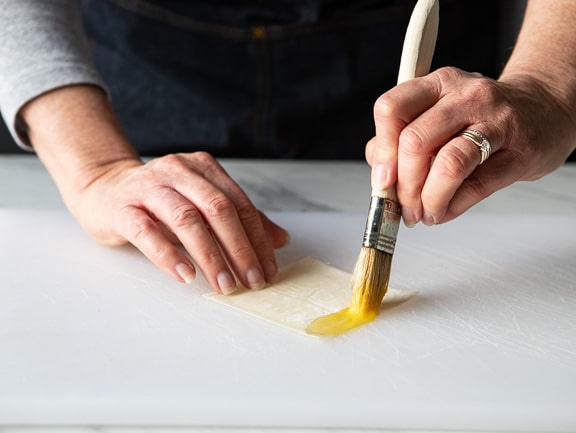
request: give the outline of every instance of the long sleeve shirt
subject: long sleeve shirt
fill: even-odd
[[[17,117],[19,110],[30,100],[50,90],[63,86],[75,84],[91,84],[106,88],[104,82],[92,63],[88,44],[83,29],[80,13],[75,0],[0,0],[0,68],[0,110],[9,130],[18,144],[26,149],[31,150],[25,131]]]

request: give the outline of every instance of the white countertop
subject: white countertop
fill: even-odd
[[[245,190],[258,208],[264,211],[325,211],[366,212],[369,200],[369,168],[365,162],[333,162],[239,160],[221,160],[222,164],[230,174]],[[534,214],[545,213],[576,214],[576,163],[569,163],[536,182],[520,182],[500,191],[473,207],[469,212]],[[34,155],[15,155],[11,156],[0,156],[0,207],[11,208],[60,208],[64,206],[54,185],[46,171]]]
[[[273,212],[347,212],[362,213],[366,212],[369,190],[369,168],[363,162],[317,162],[251,161],[223,160],[223,165],[245,190],[260,209]],[[470,214],[502,215],[521,218],[526,215],[576,216],[576,163],[563,167],[539,181],[518,183],[495,194],[470,210]],[[0,208],[11,209],[62,209],[63,205],[53,183],[37,159],[33,155],[0,156]],[[294,431],[301,433],[359,433],[379,430],[349,429],[303,429],[199,428],[172,427],[168,428],[133,426],[104,427],[98,426],[61,427],[55,426],[4,426],[0,425],[0,433],[35,433],[39,432],[64,433],[177,433],[185,431],[207,433],[219,432],[236,433],[276,433]],[[386,429],[388,433],[401,430]],[[426,430],[417,430],[422,433]]]

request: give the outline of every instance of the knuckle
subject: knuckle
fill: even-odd
[[[484,101],[487,103],[495,103],[501,99],[501,91],[496,81],[488,78],[482,77],[470,81],[468,85],[463,89],[462,98],[468,101]]]
[[[397,187],[397,193],[399,201],[402,203],[403,208],[414,208],[421,205],[421,188],[416,185],[402,183],[398,182]]]
[[[260,217],[258,212],[252,202],[246,197],[239,199],[236,203],[236,209],[238,214],[240,218],[243,223],[254,223],[259,221]]]
[[[434,160],[434,168],[438,171],[441,176],[447,177],[453,179],[463,179],[468,173],[470,167],[474,165],[474,162],[471,156],[464,152],[459,148],[455,147],[449,148],[444,147]]]
[[[147,237],[156,227],[156,223],[148,218],[129,218],[128,223],[127,230],[130,235],[130,239],[134,239],[135,243]]]
[[[443,67],[435,71],[440,81],[443,85],[452,86],[456,85],[458,87],[461,100],[466,101],[482,101],[495,102],[501,100],[502,96],[501,87],[496,80],[474,73],[468,73],[454,67]]]
[[[394,115],[398,110],[398,103],[389,93],[384,93],[378,97],[374,104],[373,111],[374,117],[376,120],[380,120],[387,119],[394,116]]]
[[[150,259],[155,263],[168,263],[174,261],[174,249],[171,244],[166,244],[168,245],[163,245],[158,248],[154,249],[150,255],[151,255]]]
[[[222,194],[217,194],[208,201],[205,208],[206,215],[210,217],[225,217],[229,215],[233,212],[234,206],[232,202],[226,195]]]
[[[488,195],[488,191],[486,185],[479,177],[475,176],[470,176],[467,180],[467,188],[471,191],[473,196],[478,197],[484,197]]]
[[[446,82],[456,80],[462,77],[463,71],[458,68],[451,66],[444,66],[439,68],[434,72],[439,78],[441,82]]]
[[[198,170],[206,178],[210,178],[219,174],[223,171],[222,167],[212,155],[204,151],[200,151],[193,154],[194,163]]]
[[[222,262],[222,255],[218,250],[210,249],[200,251],[196,251],[194,255],[194,259],[200,264],[204,267],[208,267],[221,266]]]
[[[413,156],[421,156],[426,153],[426,148],[425,143],[423,139],[414,129],[410,128],[405,128],[400,134],[399,141],[399,145],[404,153]]]
[[[206,164],[216,164],[216,160],[210,153],[203,151],[198,151],[193,154],[193,158],[199,162]]]
[[[495,99],[495,93],[496,89],[491,84],[488,80],[480,79],[473,82],[469,87],[466,92],[469,100],[482,100],[484,99],[491,100]]]
[[[231,257],[236,258],[244,258],[249,257],[254,254],[252,246],[248,244],[244,244],[232,249],[229,253]]]
[[[179,154],[169,154],[155,159],[154,158],[153,163],[162,167],[171,167],[184,165],[184,162],[182,158]]]
[[[171,176],[179,175],[181,173],[189,170],[187,165],[184,159],[181,155],[177,154],[169,154],[167,155],[153,159],[147,163],[150,168],[158,172],[163,173],[167,173]]]
[[[198,210],[194,206],[188,205],[182,205],[174,208],[170,211],[169,216],[170,220],[175,228],[179,228],[193,225],[201,220],[201,216]]]
[[[263,252],[265,252],[271,248],[270,244],[268,240],[265,236],[256,239],[252,241],[252,247],[254,251]]]

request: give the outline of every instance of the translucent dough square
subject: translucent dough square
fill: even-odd
[[[352,294],[351,281],[351,274],[326,264],[311,257],[307,257],[283,267],[274,283],[259,291],[243,289],[231,295],[223,295],[212,293],[203,295],[208,299],[221,303],[248,314],[308,335],[305,330],[309,323],[321,316],[338,311],[348,306]],[[383,300],[383,307],[396,305],[406,301],[415,295],[415,292],[389,288]]]

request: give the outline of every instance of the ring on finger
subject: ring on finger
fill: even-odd
[[[481,159],[479,165],[483,163],[488,159],[490,155],[492,150],[491,145],[489,141],[483,133],[475,129],[465,129],[460,135],[465,138],[474,143],[478,147],[481,152]]]

